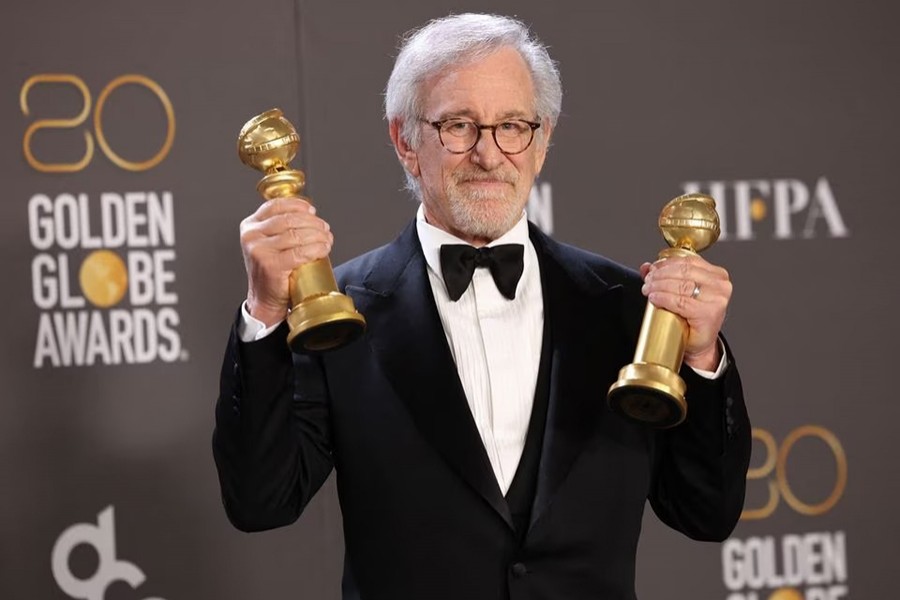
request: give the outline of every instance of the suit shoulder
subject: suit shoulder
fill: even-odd
[[[387,249],[390,243],[368,251],[339,265],[335,269],[335,276],[341,289],[348,285],[353,286],[361,286],[367,275],[372,271],[375,266],[380,264],[385,260],[387,253]]]
[[[407,225],[393,241],[365,253],[342,264],[335,269],[335,274],[341,290],[347,286],[362,287],[377,291],[390,289],[416,256],[421,255],[414,219]]]
[[[602,255],[565,243],[554,240],[546,237],[548,250],[557,255],[561,263],[585,268],[604,281],[610,286],[621,285],[628,287],[640,286],[642,279],[637,271]]]

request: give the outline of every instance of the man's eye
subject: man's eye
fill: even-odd
[[[521,133],[525,130],[526,126],[522,122],[518,121],[508,121],[502,123],[497,126],[499,130],[505,133],[513,133],[517,134]]]
[[[465,134],[469,131],[472,124],[466,121],[453,121],[445,124],[444,129],[449,133],[457,135],[461,135]]]

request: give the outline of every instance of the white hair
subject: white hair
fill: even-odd
[[[422,87],[425,81],[450,68],[462,66],[485,58],[505,47],[511,47],[521,55],[529,70],[534,87],[534,110],[539,119],[545,120],[555,127],[561,109],[562,91],[559,72],[556,64],[550,57],[545,45],[532,35],[521,21],[508,17],[495,15],[467,13],[433,20],[424,26],[405,34],[385,91],[385,117],[390,122],[397,121],[400,126],[399,135],[415,149],[420,141],[419,119],[423,118]],[[418,182],[407,172],[407,187],[421,200]]]

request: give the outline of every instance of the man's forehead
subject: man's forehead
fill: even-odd
[[[477,120],[486,118],[497,120],[512,118],[534,118],[534,88],[530,72],[525,62],[515,49],[504,48],[481,59],[452,66],[426,81],[424,88],[425,111],[431,117],[439,118],[464,117]]]
[[[484,113],[482,111],[467,107],[456,109],[445,109],[435,116],[437,120],[442,120],[456,118],[470,119],[474,121],[484,118]],[[499,121],[515,119],[523,119],[528,120],[534,117],[532,110],[516,109],[509,109],[507,110],[502,110],[491,115],[492,119]]]

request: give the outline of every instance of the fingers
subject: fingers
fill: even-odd
[[[276,235],[288,229],[295,228],[316,228],[329,229],[328,224],[316,216],[316,209],[305,198],[277,198],[261,204],[257,210],[242,222],[242,234],[245,229],[268,236]]]
[[[647,270],[642,291],[655,306],[671,311],[687,320],[690,332],[686,348],[687,353],[703,353],[713,347],[724,320],[732,292],[732,286],[728,272],[722,268],[711,264],[697,256],[670,258],[654,262]]]
[[[272,265],[275,270],[288,273],[298,266],[320,259],[325,258],[330,254],[333,245],[331,240],[324,242],[307,242],[298,246],[292,246],[273,255],[273,261]]]
[[[650,266],[650,271],[654,277],[667,278],[691,278],[707,280],[729,280],[729,274],[724,268],[714,265],[699,256],[691,257],[677,257],[658,260]]]
[[[241,239],[243,244],[252,243],[262,244],[273,250],[285,250],[297,246],[302,246],[321,243],[332,245],[333,241],[333,236],[327,223],[319,219],[304,223],[273,223],[269,221],[262,223],[249,223],[242,227]]]
[[[687,309],[698,303],[727,303],[732,293],[732,286],[728,272],[722,268],[711,264],[699,257],[674,258],[658,261],[651,265],[645,277],[645,283],[642,290],[654,304],[658,304],[657,300],[664,302],[671,309],[668,305],[675,301],[675,307]]]
[[[285,197],[268,200],[260,205],[254,214],[259,220],[263,220],[277,214],[288,213],[305,213],[316,214],[316,210],[307,197]]]
[[[642,278],[646,278],[646,277],[650,270],[652,265],[648,262],[646,262],[641,265],[640,266],[639,271]]]
[[[241,242],[243,247],[254,246],[269,252],[287,250],[297,247],[321,245],[328,245],[327,253],[334,241],[328,223],[315,215],[315,209],[307,200],[299,198],[278,198],[264,203],[251,215],[241,222]],[[310,253],[301,251],[297,254],[303,258]]]
[[[730,298],[730,284],[717,280],[711,280],[699,277],[695,278],[679,279],[671,278],[663,279],[655,278],[651,276],[641,289],[653,303],[658,297],[667,296],[673,296],[683,299],[686,307],[694,303],[698,304],[714,302],[721,297]]]
[[[325,221],[311,213],[305,212],[300,213],[292,212],[278,213],[261,220],[252,217],[245,220],[247,226],[256,232],[265,236],[275,236],[285,231],[293,229],[305,229],[325,231],[330,231],[330,226]]]
[[[278,198],[264,203],[251,215],[242,221],[240,228],[240,239],[248,280],[248,305],[253,316],[267,323],[283,318],[289,304],[288,278],[290,274],[296,267],[329,256],[334,240],[329,224],[316,215],[314,207],[305,198]],[[254,311],[266,317],[261,318]]]

